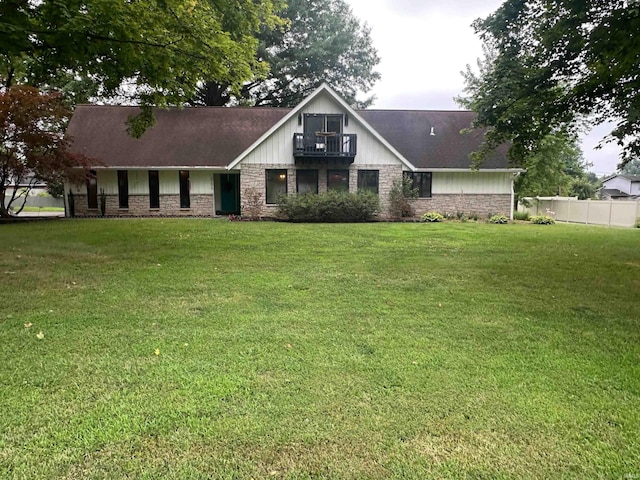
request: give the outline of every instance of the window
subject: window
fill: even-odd
[[[86,181],[87,193],[87,205],[89,209],[98,209],[97,180],[97,174],[95,170],[91,170],[88,176]]]
[[[432,172],[419,172],[415,173],[409,172],[405,172],[405,177],[412,179],[413,183],[413,187],[418,189],[418,196],[424,198],[432,196]]]
[[[349,170],[327,170],[327,190],[345,191],[349,191]]]
[[[159,172],[156,170],[151,170],[148,172],[149,192],[149,208],[156,209],[160,208],[159,185]]]
[[[373,193],[378,194],[379,174],[378,170],[358,170],[358,191],[368,191]]]
[[[180,200],[180,208],[190,208],[190,191],[189,170],[180,170],[179,173]]]
[[[299,194],[310,193],[318,193],[318,170],[297,170],[296,174],[297,184],[297,191]]]
[[[317,132],[332,132],[338,135],[342,133],[342,125],[343,119],[342,115],[312,114],[306,114],[305,116],[304,133],[313,135]]]
[[[287,193],[287,170],[283,169],[270,169],[266,171],[266,204],[276,204],[280,195]]]
[[[127,209],[129,207],[128,198],[128,172],[125,170],[117,170],[118,186],[118,190],[119,208],[123,209]]]

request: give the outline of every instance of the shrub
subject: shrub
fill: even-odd
[[[640,228],[640,217],[638,217],[635,222],[634,227],[636,228]]]
[[[550,216],[544,215],[539,215],[537,216],[532,216],[530,217],[530,221],[535,224],[554,224],[555,220]]]
[[[356,193],[329,191],[323,193],[282,196],[278,205],[277,215],[282,218],[294,222],[334,223],[341,222],[363,222],[373,220],[379,208],[379,202],[378,195],[370,192],[360,192]]]
[[[478,213],[476,212],[472,212],[469,217],[469,219],[474,221],[478,221],[479,217]]]
[[[411,200],[418,198],[418,189],[413,187],[413,181],[410,177],[404,177],[394,180],[389,193],[389,214],[391,218],[398,219],[405,217],[414,217],[414,212]]]
[[[506,224],[508,223],[508,219],[505,215],[501,215],[497,214],[490,217],[488,221],[489,223],[498,224]]]
[[[517,220],[525,221],[529,220],[529,212],[525,211],[515,211],[514,214],[514,219]]]
[[[432,211],[433,212],[428,212],[422,215],[420,220],[422,221],[420,222],[442,222],[444,219],[443,215],[440,214]]]

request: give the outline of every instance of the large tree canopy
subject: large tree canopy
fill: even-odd
[[[598,123],[613,121],[616,126],[607,139],[618,143],[622,148],[621,165],[640,153],[640,5],[626,0],[507,0],[495,13],[473,25],[487,47],[495,52],[492,62],[475,85],[468,85],[465,105],[478,113],[475,127],[489,127],[484,148],[475,159],[481,160],[484,153],[507,141],[512,143],[510,155],[514,162],[522,163],[540,148],[546,135],[566,132],[574,133],[587,122]]]
[[[225,83],[233,91],[238,91],[243,84],[267,73],[268,65],[257,58],[258,41],[255,34],[263,28],[274,28],[280,23],[274,12],[280,4],[279,0],[64,0],[3,0],[0,4],[0,79],[6,88],[14,84],[26,84],[37,87],[58,86],[64,81],[80,82],[93,87],[93,93],[101,97],[117,97],[122,100],[143,105],[180,105],[194,95],[199,82],[208,78]]]
[[[514,183],[514,191],[518,200],[528,197],[559,195],[577,196],[581,199],[590,198],[595,192],[595,188],[587,178],[585,167],[587,166],[583,158],[581,150],[578,144],[577,138],[558,134],[549,135],[542,140],[536,152],[527,158],[526,171],[518,176]]]
[[[215,78],[204,85],[193,103],[209,105],[224,105],[232,101],[257,106],[270,106],[291,107],[296,105],[309,93],[326,80],[349,104],[362,107],[371,103],[372,98],[359,103],[355,97],[359,91],[366,93],[381,76],[374,69],[380,60],[370,38],[370,29],[356,18],[345,0],[289,0],[287,8],[280,15],[289,22],[286,28],[263,28],[258,36],[260,43],[258,59],[271,65],[268,78],[257,78],[245,84],[239,93],[227,82]]]

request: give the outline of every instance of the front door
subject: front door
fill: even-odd
[[[221,174],[220,177],[221,199],[220,212],[222,214],[240,214],[240,197],[239,193],[240,189],[240,175],[236,174]]]

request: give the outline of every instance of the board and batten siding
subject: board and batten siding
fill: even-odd
[[[294,165],[293,148],[293,139],[294,133],[304,133],[304,124],[298,125],[298,115],[296,114],[267,138],[242,160],[242,164],[281,165]],[[343,126],[343,134],[357,134],[357,148],[354,165],[397,165],[401,162],[387,147],[376,138],[355,119],[350,115],[348,126]],[[304,119],[304,114],[345,114],[344,110],[328,94],[323,93],[310,102],[300,113]]]
[[[434,172],[432,179],[432,195],[445,194],[511,194],[513,175],[512,173],[466,172]]]

